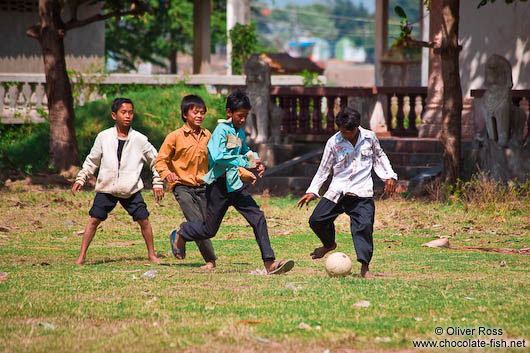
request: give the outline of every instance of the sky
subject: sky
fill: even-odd
[[[284,7],[288,4],[294,4],[302,6],[307,5],[314,3],[326,3],[326,0],[264,0],[268,5],[272,7]],[[363,5],[368,11],[373,13],[375,10],[375,0],[351,0],[354,4],[359,5]]]

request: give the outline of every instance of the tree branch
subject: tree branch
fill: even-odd
[[[107,13],[108,14],[98,14],[87,18],[83,20],[71,20],[65,24],[65,31],[84,26],[94,22],[105,20],[109,18],[116,17],[121,17],[126,15],[135,14],[140,14],[144,11],[138,6],[133,6],[130,10],[124,11],[119,11],[119,10]]]
[[[413,40],[409,40],[408,43],[409,43],[413,46],[425,47],[429,48],[433,48],[435,47],[435,43],[433,42],[429,42]]]

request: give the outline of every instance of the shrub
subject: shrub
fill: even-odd
[[[225,117],[225,96],[209,94],[204,87],[189,87],[182,84],[176,86],[136,88],[112,96],[108,95],[108,99],[95,101],[75,109],[75,128],[81,162],[88,154],[97,134],[101,131],[114,125],[114,122],[110,115],[110,105],[113,99],[119,96],[131,98],[135,106],[135,116],[132,127],[146,135],[158,150],[167,134],[183,125],[180,110],[180,103],[183,96],[190,94],[196,94],[203,98],[207,106],[207,113],[203,126],[211,131],[216,127],[217,120]],[[46,170],[48,166],[49,132],[49,123],[23,125],[6,125],[0,127],[0,167],[3,171],[12,170],[25,174],[29,174]]]

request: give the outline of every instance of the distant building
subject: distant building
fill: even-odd
[[[0,47],[0,72],[7,73],[44,73],[44,66],[40,46],[37,40],[26,35],[27,29],[38,22],[38,0],[0,0],[0,36],[2,40]],[[105,59],[105,44],[104,21],[99,21],[86,26],[68,31],[64,39],[66,59],[68,69],[86,72],[104,69]],[[81,18],[90,16],[100,11],[100,6],[86,5],[80,9]]]
[[[362,63],[366,62],[367,57],[367,53],[363,47],[355,47],[355,46],[352,40],[346,37],[342,37],[335,45],[335,49],[334,58],[338,60],[348,61]]]
[[[271,74],[279,74],[283,75],[292,74],[296,74],[300,73],[304,70],[317,73],[320,75],[324,73],[324,69],[306,57],[301,57],[295,58],[286,53],[272,54],[265,53],[260,56],[269,65],[271,70]]]

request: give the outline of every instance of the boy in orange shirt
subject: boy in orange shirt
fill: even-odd
[[[206,215],[206,188],[205,183],[202,179],[208,171],[208,156],[207,145],[212,134],[201,126],[207,110],[205,103],[199,96],[189,95],[184,97],[181,103],[181,112],[184,125],[167,136],[161,147],[155,162],[155,167],[161,178],[168,183],[187,221],[203,222]],[[211,269],[215,267],[216,256],[210,239],[196,241],[198,248],[206,263],[200,268]]]

